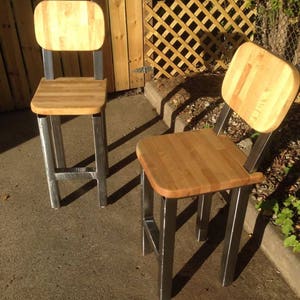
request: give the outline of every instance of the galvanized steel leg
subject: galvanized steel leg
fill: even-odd
[[[43,154],[45,165],[47,179],[49,192],[50,196],[51,206],[53,208],[60,208],[60,198],[57,180],[56,181],[55,174],[54,158],[53,156],[51,139],[48,125],[48,121],[46,116],[38,116],[38,124],[39,128]]]
[[[168,199],[162,198],[161,210],[160,223],[160,229],[159,252],[159,299],[171,299],[172,289],[173,266],[174,250],[175,243],[176,221],[177,203],[177,199]]]
[[[153,205],[154,193],[152,188],[144,171],[145,170],[142,170],[141,175],[141,183],[142,189],[141,188],[141,193],[142,221],[142,251],[143,255],[149,254],[149,253],[153,252],[153,249],[151,244],[149,240],[148,239],[145,228],[145,221],[154,219],[153,214]]]
[[[62,134],[61,127],[61,123],[60,116],[50,116],[50,121],[52,137],[53,148],[56,166],[58,168],[64,168],[66,167],[64,150]]]
[[[106,163],[105,167],[106,169],[106,173],[107,177],[109,175],[109,171],[108,156],[107,138],[107,134],[106,121],[106,116],[105,111],[104,109],[101,113],[101,117],[103,134],[103,140],[105,151],[106,160],[105,158]]]
[[[235,270],[237,258],[243,226],[245,216],[246,212],[249,195],[252,186],[247,186],[245,187],[237,188],[232,190],[229,211],[224,242],[224,247],[222,259],[221,264],[221,280],[222,286],[226,286],[231,284],[234,279]]]
[[[198,207],[197,211],[196,228],[196,236],[198,241],[203,241],[207,239],[208,229],[210,214],[212,199],[212,193],[198,196]]]
[[[103,123],[101,119],[102,117],[99,113],[92,116],[93,124],[94,141],[95,153],[96,175],[98,194],[98,198],[100,202],[100,206],[103,207],[107,205],[107,201],[106,180],[106,168],[107,164],[106,157],[106,146],[104,140],[104,132]]]

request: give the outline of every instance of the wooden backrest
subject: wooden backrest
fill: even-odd
[[[255,44],[250,42],[246,42],[239,47],[234,56],[226,73],[222,86],[222,95],[225,102],[256,131],[266,133],[274,131],[281,123],[292,103],[299,89],[299,73],[295,67]]]
[[[89,1],[41,1],[36,7],[34,13],[34,21],[35,33],[38,44],[45,49],[55,51],[76,51],[97,50],[101,48],[104,41],[105,34],[104,27],[104,18],[103,11],[97,3]]]

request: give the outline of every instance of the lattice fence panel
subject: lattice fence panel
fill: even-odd
[[[253,39],[254,32],[255,12],[247,7],[246,1],[240,0],[208,0],[200,1],[196,0],[184,1],[176,0],[166,1],[151,1],[145,4],[145,59],[148,65],[154,67],[154,78],[165,77],[169,78],[178,75],[185,75],[192,72],[198,72],[209,71],[213,72],[226,69],[227,65],[235,50],[242,42]]]

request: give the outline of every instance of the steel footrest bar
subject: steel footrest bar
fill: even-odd
[[[96,170],[95,168],[88,168],[81,167],[83,168],[64,168],[56,169],[55,172],[55,178],[58,180],[63,180],[82,179],[97,179]]]

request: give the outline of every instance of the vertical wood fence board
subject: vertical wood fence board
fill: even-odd
[[[92,54],[89,52],[79,52],[79,60],[80,72],[81,76],[88,77],[94,76],[93,75],[93,63]]]
[[[78,77],[80,76],[80,72],[79,57],[77,52],[66,52],[64,51],[60,53],[62,59],[62,63],[64,76],[73,77]]]
[[[148,22],[145,21],[149,12],[146,11],[148,7],[152,8],[153,6],[153,0],[149,0],[147,1],[143,0],[143,29],[144,49],[144,64],[148,69],[149,67],[149,71],[145,73],[145,82],[152,80],[154,76],[152,66],[151,61],[153,58],[150,53],[151,49],[151,45],[149,48],[147,44],[147,39],[146,37],[149,29],[146,26],[148,23],[151,28],[154,24],[153,23],[153,19],[148,19]],[[148,43],[149,41],[152,45],[153,40],[150,36]],[[147,54],[149,54],[150,59],[149,59]],[[154,55],[154,52],[151,53]]]
[[[127,34],[126,18],[125,1],[121,0],[109,0],[109,8],[110,18],[111,34],[113,53],[113,58],[115,85],[116,90],[125,90],[130,88],[129,81],[128,51]]]
[[[129,68],[130,88],[135,88],[140,87],[144,85],[144,75],[142,72],[138,72],[137,69],[142,68],[144,63],[143,50],[143,13],[143,6],[141,0],[126,0],[126,14],[128,33],[127,31],[128,36]]]
[[[116,90],[115,83],[114,75],[113,56],[112,48],[111,33],[110,21],[109,14],[109,5],[107,0],[97,0],[94,2],[97,2],[102,8],[104,13],[105,19],[105,38],[103,47],[104,67],[104,76],[107,80],[107,88],[109,92],[112,92]]]
[[[41,77],[43,74],[42,60],[40,47],[37,45],[34,34],[33,13],[32,5],[30,0],[14,0],[12,3],[17,27],[20,45],[23,54],[25,66],[30,86],[30,91],[31,97],[35,90]]]
[[[0,111],[4,111],[11,110],[14,108],[14,103],[11,101],[12,97],[10,89],[8,79],[7,81],[7,76],[3,76],[7,73],[6,72],[3,60],[2,54],[0,51],[0,75],[1,73],[0,80]]]
[[[22,54],[19,44],[17,32],[9,0],[2,0],[2,9],[0,9],[0,18],[1,48],[3,52],[3,57],[5,61],[6,68],[13,98],[14,106],[17,108],[23,108],[28,106],[28,100],[30,97],[29,85],[25,71],[25,67],[23,63]]]
[[[53,61],[54,71],[55,77],[59,77],[63,76],[64,72],[63,67],[61,53],[59,52],[53,52]]]

